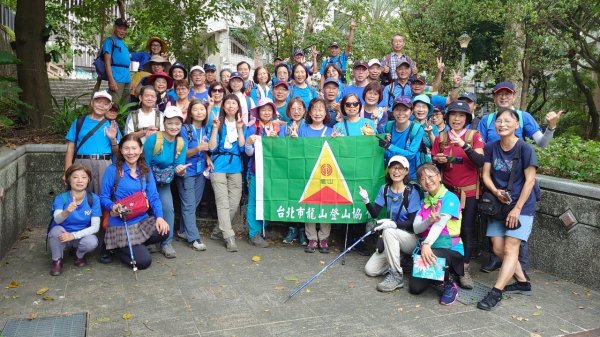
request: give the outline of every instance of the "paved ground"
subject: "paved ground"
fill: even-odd
[[[438,294],[432,289],[419,296],[411,296],[405,288],[389,294],[378,293],[374,288],[379,279],[366,277],[362,271],[367,258],[351,253],[346,260],[346,265],[335,265],[289,303],[283,303],[291,290],[317,272],[337,254],[307,254],[298,246],[286,246],[279,244],[267,249],[254,248],[238,238],[239,253],[228,253],[217,241],[207,240],[207,252],[195,252],[178,241],[174,244],[179,257],[170,261],[156,254],[151,269],[139,272],[136,282],[130,269],[116,262],[110,265],[97,264],[94,256],[86,268],[73,267],[70,257],[66,262],[64,275],[57,277],[49,276],[50,257],[44,250],[44,229],[35,229],[26,233],[2,261],[0,267],[0,329],[11,318],[30,318],[82,312],[89,312],[88,337],[111,336],[393,336],[556,336],[600,328],[600,294],[538,271],[531,272],[535,295],[531,297],[518,295],[505,299],[496,311],[487,312],[459,303],[447,308],[438,304]],[[497,275],[477,273],[473,277],[490,286]],[[253,255],[259,255],[263,260],[255,264],[250,260]],[[35,294],[40,288],[50,288],[43,296]],[[17,281],[18,287],[9,288],[10,281]],[[124,319],[123,314],[131,314],[131,319]],[[586,332],[590,337],[599,332]]]

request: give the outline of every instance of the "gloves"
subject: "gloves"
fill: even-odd
[[[378,231],[390,228],[397,228],[397,226],[395,222],[389,219],[382,219],[377,221],[378,226],[377,226],[372,230],[377,231]]]
[[[378,138],[379,146],[387,150],[390,147],[391,143],[391,142],[385,139]]]
[[[359,187],[359,194],[361,197],[362,201],[366,204],[368,204],[370,202],[368,192],[360,186]]]

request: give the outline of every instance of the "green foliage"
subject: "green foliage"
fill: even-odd
[[[69,98],[64,96],[62,104],[61,106],[57,99],[52,95],[53,107],[53,114],[49,116],[51,121],[52,129],[57,135],[65,135],[68,131],[70,126],[77,117],[85,115],[89,113],[89,106],[78,104],[78,99],[88,94],[86,93],[78,96]]]
[[[0,76],[0,111],[2,111],[2,116],[0,116],[0,130],[7,127],[13,127],[11,126],[26,124],[28,120],[27,116],[20,111],[20,107],[26,106],[24,102],[20,100],[19,96],[22,91],[16,82],[16,78],[8,76]],[[21,62],[11,53],[4,51],[0,51],[0,65],[15,65]]]
[[[124,105],[120,106],[119,107],[119,108],[116,120],[119,125],[122,131],[125,127],[125,123],[128,116],[130,112],[130,109],[137,106],[139,104],[135,102],[131,102]]]
[[[544,149],[535,146],[538,157],[539,168],[538,173],[574,180],[595,183],[600,183],[600,142],[596,141],[586,141],[577,136],[564,136],[554,138],[548,147]]]

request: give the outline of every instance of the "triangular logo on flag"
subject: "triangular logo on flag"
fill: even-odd
[[[353,204],[352,197],[346,182],[335,157],[327,141],[325,141],[320,154],[315,165],[299,202],[301,204],[319,204],[323,205],[342,204]]]

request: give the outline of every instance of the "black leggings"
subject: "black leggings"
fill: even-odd
[[[460,235],[463,242],[464,250],[464,259],[465,263],[469,263],[476,248],[475,245],[475,239],[477,235],[476,215],[477,209],[477,201],[475,197],[467,197],[465,201],[465,206],[462,211],[461,231]]]
[[[168,234],[161,235],[155,230],[152,235],[147,241],[142,244],[133,245],[132,247],[133,253],[136,263],[137,268],[141,270],[146,269],[151,265],[152,260],[151,255],[146,246],[152,244],[160,243],[168,238]],[[131,266],[131,259],[128,245],[124,247],[118,248],[113,250],[114,254],[126,265]]]
[[[454,276],[463,276],[464,274],[463,256],[459,253],[450,249],[438,248],[433,248],[432,251],[438,257],[446,258],[446,266],[444,278],[444,283],[450,282],[454,282]],[[409,292],[412,294],[419,294],[423,292],[432,284],[436,283],[437,281],[428,279],[413,277],[411,276],[409,283]]]

